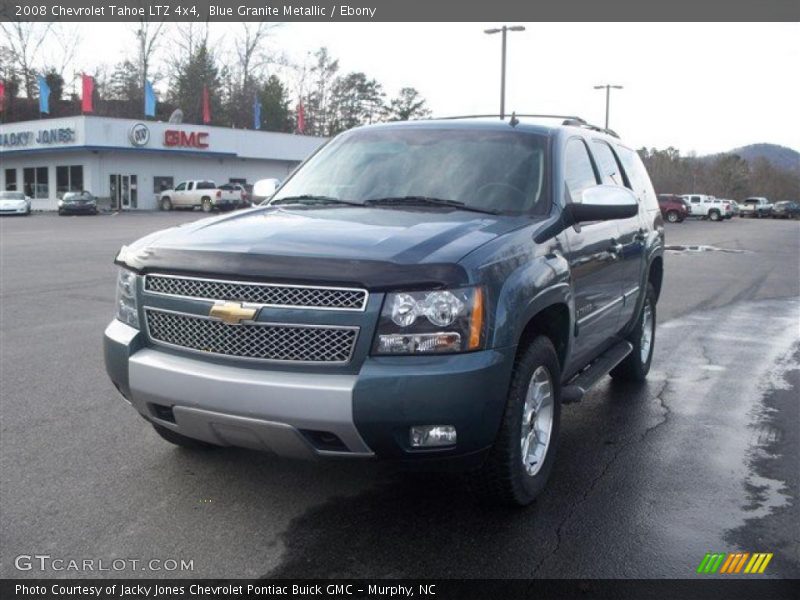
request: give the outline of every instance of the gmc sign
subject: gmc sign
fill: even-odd
[[[164,146],[171,147],[186,147],[203,149],[208,148],[208,138],[209,134],[205,132],[192,132],[188,133],[183,131],[175,130],[166,130],[164,138]]]

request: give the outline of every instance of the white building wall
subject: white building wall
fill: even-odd
[[[53,210],[57,208],[57,166],[81,165],[83,169],[83,187],[102,199],[110,197],[110,175],[137,175],[137,209],[153,209],[157,207],[154,177],[172,177],[174,185],[185,179],[210,179],[223,184],[232,179],[242,179],[251,183],[263,178],[285,178],[295,166],[320,146],[326,140],[308,136],[203,126],[81,116],[0,125],[0,154],[0,189],[6,189],[5,169],[17,169],[17,189],[22,190],[24,181],[23,168],[48,167],[48,198],[33,198],[34,210]],[[204,133],[207,147],[172,147],[167,144],[165,134],[167,130],[198,134]],[[43,130],[69,129],[72,139],[57,142],[37,141]],[[133,145],[130,129],[143,122],[149,131],[149,139],[145,145]],[[26,132],[31,135],[21,144],[14,144],[9,138]]]

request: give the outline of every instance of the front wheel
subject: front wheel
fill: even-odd
[[[164,211],[168,211],[172,210],[173,206],[171,201],[170,198],[162,198],[161,203],[161,209]]]
[[[721,216],[719,212],[717,211],[710,211],[708,215],[710,220],[715,222],[720,220]]]
[[[666,217],[667,217],[667,221],[671,223],[675,223],[679,222],[680,218],[680,216],[677,211],[668,211]]]
[[[504,415],[497,437],[486,461],[477,472],[471,474],[470,483],[479,497],[492,503],[515,506],[529,505],[544,489],[553,465],[559,435],[561,403],[560,368],[558,358],[551,341],[542,335],[534,339],[516,358]]]
[[[655,343],[656,317],[656,296],[652,284],[648,283],[645,293],[645,298],[635,327],[627,339],[633,346],[632,352],[618,365],[610,372],[611,378],[630,381],[644,381],[650,369]]]

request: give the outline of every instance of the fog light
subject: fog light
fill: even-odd
[[[438,425],[434,426],[412,426],[410,429],[410,445],[415,448],[424,447],[450,446],[456,444],[457,435],[455,426],[449,425]]]

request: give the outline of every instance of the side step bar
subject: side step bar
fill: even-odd
[[[562,389],[562,404],[567,404],[580,402],[587,391],[629,355],[633,348],[632,343],[625,341],[621,341],[598,357],[587,367],[570,380]]]

